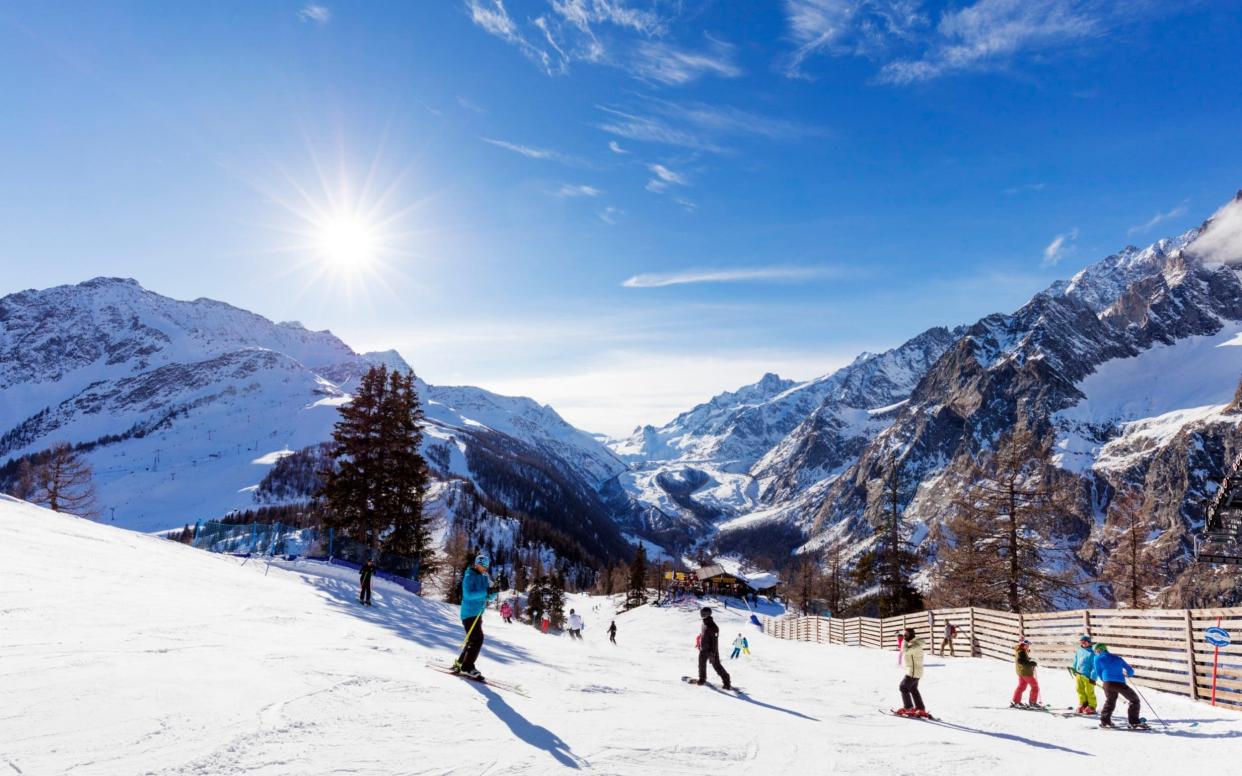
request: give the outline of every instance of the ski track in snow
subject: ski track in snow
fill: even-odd
[[[1097,771],[1193,773],[1242,758],[1242,714],[1143,689],[1174,728],[1166,733],[1101,736],[1090,721],[1003,711],[1014,682],[1011,665],[997,660],[929,657],[921,690],[942,725],[885,717],[875,711],[896,706],[899,675],[892,652],[781,641],[756,632],[743,610],[717,608],[723,645],[746,632],[753,656],[723,661],[744,694],[684,684],[679,677],[696,671],[694,610],[644,608],[615,616],[604,598],[570,597],[586,621],[585,642],[544,635],[488,612],[481,671],[523,685],[530,699],[432,671],[421,664],[450,661],[462,636],[454,607],[420,599],[377,579],[373,608],[356,604],[356,576],[346,568],[304,563],[248,563],[48,512],[0,497],[0,563],[6,572],[0,595],[0,773],[171,776],[314,774],[543,774],[575,771],[608,774],[832,773],[1003,774]],[[1073,703],[1072,686],[1052,671],[1042,678],[1046,697],[1057,706]],[[607,643],[607,621],[617,619],[618,645]],[[1194,729],[1178,720],[1200,720]]]

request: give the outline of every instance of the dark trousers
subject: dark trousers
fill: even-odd
[[[919,679],[911,676],[905,676],[899,686],[903,703],[903,708],[907,709],[914,708],[920,710],[924,710],[924,704],[918,689]]]
[[[707,677],[706,669],[709,661],[715,671],[720,677],[725,685],[730,685],[730,676],[725,670],[720,660],[718,651],[713,650],[711,651],[700,651],[698,664],[699,670],[699,682],[705,682]]]
[[[482,622],[482,614],[475,617],[461,620],[464,630],[469,634],[457,662],[458,666],[463,670],[471,670],[475,668],[475,663],[484,641]]]
[[[359,595],[359,601],[370,605],[372,596],[371,591],[371,577],[367,577],[362,580]]]
[[[1129,724],[1133,725],[1138,724],[1140,717],[1140,701],[1135,691],[1124,683],[1120,682],[1104,682],[1103,686],[1105,697],[1105,702],[1100,712],[1100,719],[1101,723],[1109,722],[1115,709],[1118,695],[1124,697],[1128,702],[1127,716]]]
[[[614,644],[616,643],[616,636],[615,632],[610,632],[610,642]]]

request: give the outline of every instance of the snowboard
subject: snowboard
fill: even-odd
[[[520,685],[484,678],[478,679],[453,672],[451,667],[441,665],[433,663],[427,663],[426,666],[433,670],[453,676],[464,680],[473,682],[509,692],[525,697],[530,697]]]
[[[714,684],[710,682],[705,682],[703,686],[709,687],[726,692],[731,692],[742,693],[741,689],[735,685],[731,685],[727,690],[722,687],[718,687]],[[688,676],[682,676],[681,678],[683,682],[693,686],[699,686],[698,683],[697,678]]]

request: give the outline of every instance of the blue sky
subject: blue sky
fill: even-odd
[[[580,427],[619,434],[774,371],[799,379],[826,373],[863,351],[892,347],[931,325],[953,325],[1016,307],[1038,289],[1127,244],[1143,244],[1197,224],[1242,186],[1242,110],[1237,65],[1242,59],[1242,4],[983,0],[939,4],[915,0],[702,2],[626,0],[452,0],[421,2],[0,2],[0,293],[119,274],[176,298],[218,298],[275,318],[332,330],[358,349],[397,348],[430,382],[474,384],[549,402]],[[368,266],[335,261],[324,246],[364,240]],[[342,214],[362,228],[332,231]]]

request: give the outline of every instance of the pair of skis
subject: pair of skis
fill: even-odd
[[[519,685],[480,677],[474,677],[454,671],[452,667],[429,662],[425,664],[430,669],[466,680],[474,682],[529,698],[529,694]]]

